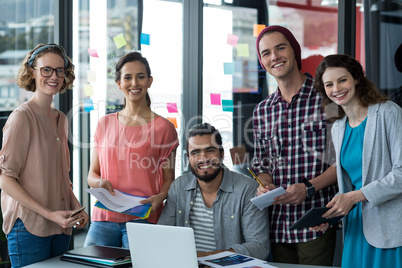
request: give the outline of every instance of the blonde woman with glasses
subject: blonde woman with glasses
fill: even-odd
[[[19,71],[17,81],[19,87],[33,92],[33,97],[16,108],[10,116],[3,130],[3,147],[0,153],[0,188],[2,189],[1,204],[4,221],[3,226],[4,231],[7,235],[9,253],[12,267],[21,267],[59,255],[68,250],[69,246],[72,227],[83,228],[88,222],[89,218],[84,210],[71,217],[73,210],[79,209],[81,205],[74,195],[69,177],[70,168],[67,132],[68,127],[66,116],[60,111],[51,107],[53,96],[60,92],[64,92],[66,88],[71,88],[75,79],[74,66],[62,47],[56,44],[40,44],[31,51],[26,56]]]

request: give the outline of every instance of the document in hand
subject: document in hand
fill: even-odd
[[[130,251],[126,249],[112,247],[98,246],[95,245],[87,247],[74,249],[66,252],[60,257],[61,260],[71,262],[83,264],[95,267],[131,267],[131,260]]]
[[[281,186],[277,188],[276,188],[261,195],[255,197],[251,199],[251,202],[261,210],[262,210],[266,207],[271,206],[274,201],[274,198],[281,195],[286,193],[286,190]]]
[[[248,268],[252,267],[267,268],[271,268],[276,267],[270,265],[265,261],[251,257],[227,251],[226,251],[212,255],[204,257],[199,257],[198,262],[208,267],[221,268],[219,267],[232,268]]]
[[[144,197],[136,196],[125,193],[118,190],[114,189],[115,195],[111,195],[109,191],[103,188],[93,188],[85,190],[94,196],[98,200],[94,205],[100,208],[121,213],[132,215],[140,217],[144,219],[148,217],[150,213],[151,209],[151,204],[146,204],[142,205],[139,202],[148,198],[149,197]]]
[[[151,210],[151,204],[146,204],[138,206],[137,206],[122,212],[119,213],[121,213],[136,216],[141,218],[142,219],[146,219],[149,217]],[[96,201],[95,206],[100,208],[112,211],[114,211],[109,209],[105,206],[99,201]]]

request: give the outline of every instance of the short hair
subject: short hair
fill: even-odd
[[[327,68],[333,67],[344,68],[351,74],[356,83],[355,89],[356,93],[355,93],[358,100],[362,106],[367,107],[371,104],[386,102],[389,98],[382,94],[377,90],[375,85],[366,77],[361,64],[356,59],[344,54],[334,54],[325,57],[317,67],[314,82],[314,88],[322,97],[322,104],[324,109],[328,105],[334,103],[326,94],[323,80],[322,79],[323,75]],[[338,106],[337,114],[328,118],[330,122],[335,121],[344,117],[345,113],[341,106]]]
[[[115,80],[116,82],[120,81],[121,77],[121,70],[122,68],[126,63],[138,61],[144,64],[146,69],[146,72],[149,79],[151,76],[151,70],[148,62],[146,58],[141,55],[141,53],[137,52],[130,52],[121,57],[117,63],[115,67]],[[151,105],[151,100],[149,95],[147,91],[146,96],[146,102],[148,107],[152,106]]]
[[[35,66],[36,60],[45,54],[50,53],[56,54],[60,56],[64,61],[64,66],[66,69],[66,73],[67,73],[62,86],[59,93],[64,93],[66,88],[72,89],[75,78],[74,67],[70,58],[67,56],[63,47],[54,43],[44,44],[46,43],[40,43],[32,50],[28,53],[22,62],[19,70],[17,79],[17,83],[19,87],[29,91],[36,92],[36,86],[34,78],[32,76],[31,68]]]
[[[257,37],[256,42],[257,55],[259,59],[261,67],[266,71],[265,67],[262,62],[259,47],[260,41],[264,36],[269,34],[273,32],[278,32],[282,34],[288,41],[293,50],[295,57],[295,59],[298,65],[298,69],[301,70],[302,66],[301,52],[301,48],[300,45],[294,36],[290,31],[290,30],[282,26],[278,25],[271,25],[266,27],[262,30],[261,31]]]
[[[189,144],[189,140],[190,138],[195,136],[212,135],[215,137],[215,140],[219,148],[220,153],[223,153],[222,141],[222,137],[219,131],[213,126],[208,123],[201,123],[203,124],[199,124],[195,125],[192,129],[191,128],[187,135],[186,148],[186,149],[188,153]]]

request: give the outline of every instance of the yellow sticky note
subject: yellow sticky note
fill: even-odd
[[[249,48],[248,44],[238,44],[237,47],[237,54],[238,56],[249,57]]]
[[[84,92],[85,96],[93,96],[93,92],[92,85],[88,84],[84,84]]]
[[[254,24],[253,31],[253,36],[256,37],[259,35],[259,34],[266,26],[262,24]]]
[[[88,70],[87,73],[87,78],[88,82],[96,82],[96,72],[94,71]]]
[[[113,38],[114,41],[116,46],[118,49],[126,45],[127,43],[122,33],[118,35]]]

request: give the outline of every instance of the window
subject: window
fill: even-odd
[[[365,44],[365,51],[366,55],[365,59],[367,76],[373,81],[379,90],[390,97],[390,99],[402,106],[402,78],[401,57],[402,35],[397,33],[401,31],[402,21],[402,1],[380,1],[372,3],[368,6],[364,5],[365,31],[364,30]]]
[[[180,132],[181,119],[180,114],[182,87],[182,7],[180,2],[174,1],[150,0],[146,1],[128,0],[74,0],[74,36],[73,47],[77,78],[73,94],[73,108],[69,114],[74,123],[73,136],[74,185],[82,185],[74,188],[78,197],[82,187],[86,187],[86,182],[93,146],[93,139],[98,121],[102,116],[119,111],[123,108],[124,95],[118,88],[115,81],[114,68],[120,57],[131,51],[139,51],[148,60],[154,80],[149,92],[151,100],[151,109],[158,114],[170,120],[177,125],[177,131]],[[176,174],[180,174],[180,148],[177,148]]]
[[[221,132],[224,151],[224,164],[230,169],[248,172],[242,164],[247,164],[249,155],[245,149],[253,147],[251,114],[254,107],[261,98],[261,90],[258,86],[258,61],[253,34],[254,25],[258,24],[258,10],[254,8],[236,6],[204,5],[203,52],[203,121],[215,126]]]
[[[25,0],[21,1],[9,0],[1,0],[1,4],[0,43],[0,90],[1,94],[0,103],[0,111],[7,111],[15,109],[21,103],[31,98],[33,92],[28,92],[19,88],[16,82],[16,78],[21,62],[29,51],[33,49],[38,43],[48,43],[54,41],[54,1],[50,0],[32,1]]]
[[[316,68],[325,55],[337,53],[338,45],[338,14],[337,1],[310,1],[288,0],[267,1],[268,6],[264,6],[262,0],[259,7],[255,2],[240,1],[237,5],[225,4],[221,1],[204,1],[203,58],[203,120],[209,122],[220,130],[223,137],[225,152],[225,165],[238,171],[248,173],[245,169],[253,154],[252,111],[257,104],[277,89],[277,81],[261,68],[259,64],[255,44],[261,25],[281,25],[287,27],[293,33],[300,44],[302,53],[302,72],[308,72],[314,76]],[[267,17],[263,17],[266,8],[268,12]]]

